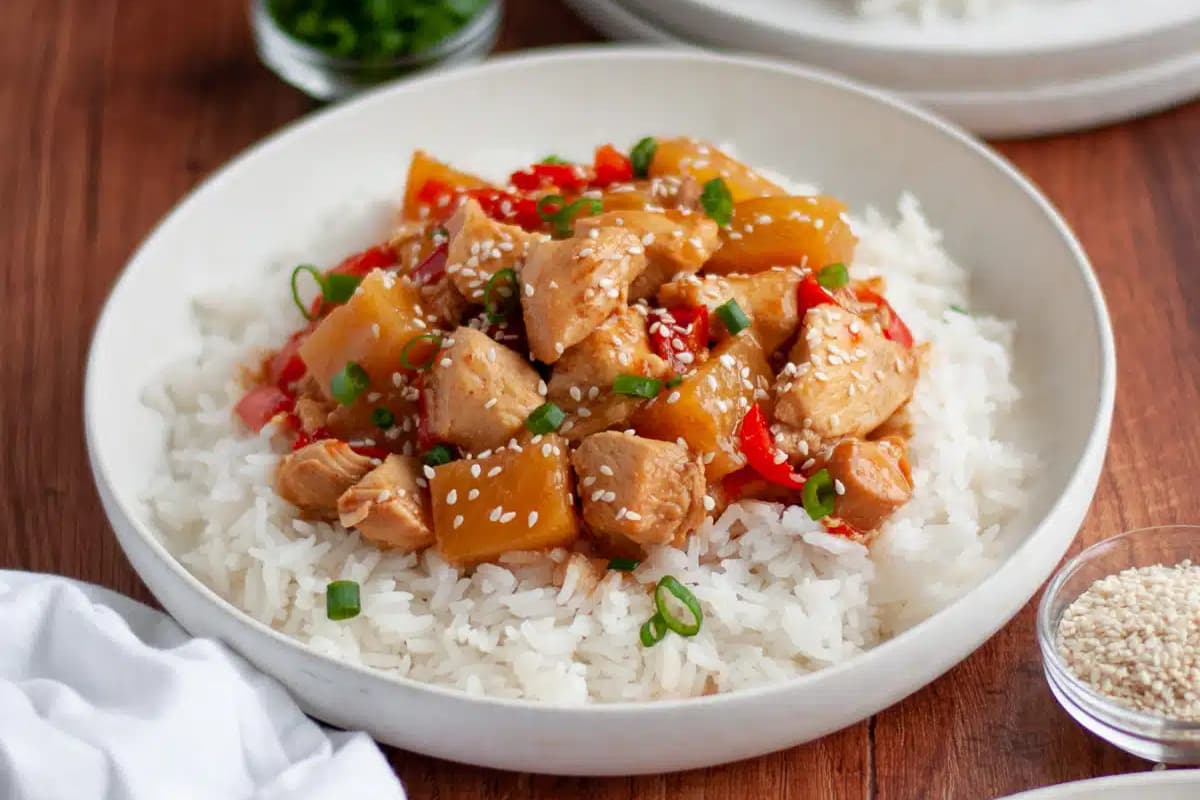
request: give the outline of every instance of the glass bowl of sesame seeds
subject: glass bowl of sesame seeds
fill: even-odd
[[[1176,764],[1200,764],[1200,526],[1176,525],[1131,530],[1091,546],[1065,564],[1052,579],[1039,604],[1037,632],[1046,678],[1057,701],[1084,728],[1128,753],[1157,762]]]

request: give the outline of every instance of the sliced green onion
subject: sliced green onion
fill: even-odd
[[[449,446],[442,444],[438,444],[429,449],[422,458],[423,463],[431,467],[440,466],[449,463],[455,460],[455,453]]]
[[[338,580],[327,584],[326,599],[327,616],[330,620],[339,621],[354,618],[361,612],[359,583],[351,580]]]
[[[558,429],[565,419],[565,414],[554,402],[546,402],[530,413],[525,422],[526,428],[534,434],[548,434]]]
[[[635,177],[647,177],[649,168],[653,160],[657,147],[657,140],[653,137],[645,137],[637,142],[631,150],[630,157]]]
[[[717,315],[731,334],[736,334],[750,326],[751,321],[735,299],[731,299],[714,309]]]
[[[434,333],[425,333],[411,339],[402,349],[399,358],[401,366],[406,369],[421,371],[426,371],[431,367],[437,357],[437,353],[441,346],[442,338],[440,334]],[[434,349],[428,360],[420,364],[414,364],[408,359],[412,349],[419,341],[429,341],[433,343]]]
[[[387,429],[391,427],[395,424],[395,418],[393,413],[386,408],[379,407],[373,410],[371,415],[372,423],[377,427],[383,429]]]
[[[663,639],[668,631],[667,624],[661,616],[657,614],[652,617],[641,627],[639,635],[642,645],[647,648],[653,646]]]
[[[349,406],[366,390],[369,384],[369,378],[365,370],[358,364],[352,361],[347,363],[342,369],[331,378],[331,394],[342,406]]]
[[[817,282],[824,288],[830,290],[840,289],[849,283],[849,276],[848,271],[844,264],[839,262],[828,265],[820,269],[817,273]]]
[[[609,570],[624,572],[632,572],[639,566],[640,561],[634,559],[624,558],[614,558],[609,561],[608,566]]]
[[[954,304],[949,306],[950,310],[951,310],[964,315],[970,316],[970,312],[966,309],[961,306]]]
[[[494,324],[502,322],[507,316],[500,311],[498,305],[492,296],[493,292],[497,287],[498,280],[511,284],[511,294],[505,299],[512,301],[517,295],[518,280],[515,271],[509,267],[499,270],[490,277],[484,287],[483,296],[485,312],[489,321]]]
[[[441,226],[433,228],[430,232],[430,237],[432,240],[449,238],[449,233],[447,229]]]
[[[665,386],[667,388],[673,388],[679,386],[683,381],[683,377],[680,375],[675,375],[666,381]]]
[[[655,398],[661,390],[663,384],[660,380],[644,376],[621,374],[616,377],[613,382],[613,391],[618,394],[644,398]]]
[[[544,164],[559,165],[568,164],[569,162],[554,154],[552,154],[544,157],[536,163]]]
[[[570,236],[572,231],[572,224],[575,217],[581,214],[592,215],[600,214],[603,210],[603,203],[597,198],[581,197],[569,204],[565,204],[565,199],[562,195],[552,194],[541,197],[536,206],[537,212],[541,218],[552,226],[554,233],[558,238],[565,238]],[[548,210],[553,206],[555,211]]]
[[[707,181],[703,186],[701,196],[701,203],[708,216],[722,226],[731,224],[733,209],[733,201],[732,196],[723,179],[718,177]]]
[[[297,283],[298,276],[303,272],[310,274],[320,288],[322,304],[342,304],[349,300],[362,281],[361,277],[334,273],[326,275],[312,265],[304,264],[296,267],[291,274],[290,283],[293,301],[304,317],[311,322],[315,317],[300,298]]]
[[[699,601],[692,592],[675,578],[669,575],[663,577],[655,587],[654,597],[658,615],[669,629],[682,636],[689,637],[696,635],[702,626],[703,616]],[[693,620],[689,623],[677,617],[669,606],[668,595],[673,596],[687,608]]]
[[[803,507],[812,520],[819,520],[832,514],[835,508],[836,493],[834,481],[827,469],[822,469],[807,478],[801,493]]]

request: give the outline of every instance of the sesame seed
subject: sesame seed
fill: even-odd
[[[616,495],[614,491],[609,490],[604,492],[602,496],[602,500],[607,503],[610,503],[616,500]]]
[[[600,499],[604,497],[605,491],[600,488],[592,493],[590,498],[592,502],[596,502],[602,500]]]
[[[582,486],[586,488],[594,484],[597,480],[595,476],[590,475],[583,478],[582,482]]]
[[[599,471],[604,475],[613,477],[614,473],[611,467],[605,464],[600,466]]]
[[[490,511],[489,516],[489,520],[493,522],[498,521],[501,517],[503,510],[501,506],[497,505]]]
[[[464,519],[463,515],[456,515],[453,520],[453,528],[456,529],[460,527],[463,523]]]
[[[544,443],[541,447],[540,451],[543,457],[550,457],[552,453],[553,449],[552,445],[548,443]]]
[[[391,491],[387,489],[382,489],[376,496],[374,502],[379,503],[385,502],[389,499],[391,495]]]
[[[582,418],[588,418],[592,416],[592,411],[585,407],[581,407],[576,410],[577,415]]]
[[[638,521],[642,519],[641,514],[635,511],[628,511],[626,516],[630,520],[634,521]]]
[[[501,466],[497,465],[492,467],[487,473],[487,477],[490,478],[495,477],[501,473],[503,469]]]
[[[479,478],[481,473],[481,469],[480,464],[476,463],[470,466],[470,471],[473,478]]]
[[[582,394],[578,386],[572,385],[569,390],[569,394],[572,400],[579,402],[582,398]]]
[[[548,390],[547,385],[544,380],[539,380],[537,391],[540,396],[546,396]]]
[[[512,521],[515,517],[516,513],[512,511],[508,511],[500,516],[499,520],[502,524],[506,524]]]
[[[434,470],[431,466],[427,465],[423,465],[423,473],[427,479],[431,479],[435,476]]]
[[[705,495],[703,499],[704,507],[706,511],[711,511],[715,508],[716,504],[715,500],[709,495]]]
[[[679,390],[673,390],[668,396],[666,400],[667,404],[672,404],[678,401],[681,396]]]
[[[445,357],[439,361],[439,365],[444,368],[448,368],[452,365],[452,361],[449,357]]]
[[[838,479],[834,479],[834,485],[835,493],[840,496],[840,495],[844,495],[846,490],[843,482]]]
[[[539,516],[537,511],[534,510],[529,512],[527,519],[527,527],[532,528],[536,525]]]

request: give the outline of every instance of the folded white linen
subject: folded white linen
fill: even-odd
[[[403,800],[404,792],[380,751],[365,734],[327,731],[305,716],[279,684],[215,641],[192,639],[169,618],[126,599],[58,577],[0,572],[0,799],[15,800],[313,800],[328,798]]]

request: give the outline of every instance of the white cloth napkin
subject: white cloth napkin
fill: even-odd
[[[281,686],[217,642],[192,639],[166,617],[136,606],[131,625],[111,608],[89,599],[77,585],[52,575],[18,583],[0,574],[0,797],[4,800],[321,800],[403,800],[405,794],[379,749],[364,733],[327,732],[303,714]]]

